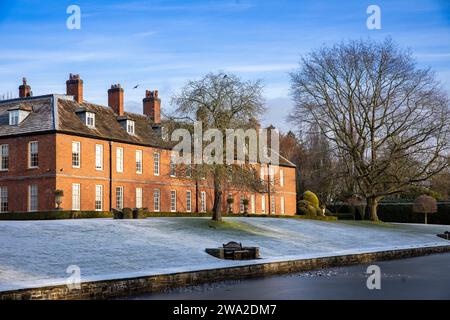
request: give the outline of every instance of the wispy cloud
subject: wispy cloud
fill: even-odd
[[[260,64],[256,65],[252,65],[232,66],[224,69],[227,71],[231,72],[250,73],[273,72],[285,71],[289,71],[297,67],[297,65],[295,64]]]
[[[133,35],[134,37],[143,38],[144,38],[156,35],[159,32],[155,31],[149,30],[151,31],[147,31],[135,33]]]
[[[446,60],[450,59],[450,52],[448,53],[419,53],[415,54],[415,57],[421,60],[425,61]]]

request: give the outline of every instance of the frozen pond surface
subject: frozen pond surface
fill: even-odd
[[[327,269],[302,273],[245,280],[220,282],[170,290],[166,293],[148,294],[129,298],[139,300],[154,300],[165,299],[176,300],[180,299],[185,300],[285,300],[312,299],[405,299],[450,299],[450,274],[445,266],[450,266],[450,253],[441,254],[389,261],[376,262],[381,271],[380,290],[369,290],[366,285],[368,277],[367,270],[368,265],[360,265]]]
[[[449,245],[449,241],[438,238],[436,234],[448,230],[450,226],[385,224],[381,225],[352,222],[328,222],[298,219],[254,218],[235,217],[226,219],[228,227],[212,228],[209,224],[210,218],[151,218],[143,220],[123,220],[101,219],[38,221],[0,221],[0,291],[18,288],[64,283],[69,275],[65,270],[72,264],[80,267],[82,281],[140,276],[256,263],[364,252],[369,252],[399,248],[444,245]],[[203,252],[206,247],[217,247],[231,240],[241,242],[247,246],[259,246],[262,258],[256,262],[242,261],[222,261]]]

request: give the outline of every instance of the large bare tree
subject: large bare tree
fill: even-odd
[[[370,211],[372,220],[377,220],[377,204],[383,197],[401,192],[415,185],[419,185],[443,170],[448,165],[449,137],[449,99],[431,70],[419,68],[409,51],[400,49],[390,38],[380,42],[365,40],[345,42],[329,47],[323,47],[302,58],[299,70],[291,74],[293,96],[296,104],[290,119],[299,127],[312,125],[319,129],[329,140],[337,155],[344,160],[346,173],[352,180],[355,186],[354,192],[366,198]]]
[[[172,103],[177,106],[176,116],[181,117],[188,121],[202,121],[202,130],[217,129],[222,133],[224,147],[226,143],[226,129],[248,129],[255,125],[255,119],[265,111],[264,100],[262,96],[262,85],[260,81],[244,81],[234,75],[220,72],[208,74],[198,81],[190,81],[182,88],[180,93],[173,97]],[[261,182],[252,166],[245,164],[237,166],[224,163],[205,164],[196,166],[199,172],[212,178],[214,190],[213,220],[221,221],[222,213],[222,204],[225,187],[232,182],[234,187],[260,188]]]

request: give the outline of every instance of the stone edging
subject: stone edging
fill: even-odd
[[[374,261],[413,257],[436,253],[450,252],[450,245],[442,246],[402,249],[367,253],[363,253],[285,261],[264,263],[241,266],[228,267],[160,275],[156,275],[122,279],[105,280],[88,282],[83,282],[80,289],[71,290],[65,285],[48,286],[37,288],[22,289],[0,292],[0,300],[59,299],[73,300],[82,299],[104,299],[156,292],[171,288],[193,285],[217,281],[243,279],[248,278],[305,271],[324,268],[367,263]]]

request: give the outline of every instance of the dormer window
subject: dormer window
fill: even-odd
[[[131,120],[127,120],[126,123],[127,132],[130,134],[134,135],[135,133],[135,122]]]
[[[11,110],[13,111],[9,111],[9,125],[14,126],[19,124],[19,110]]]
[[[18,125],[28,116],[31,111],[31,108],[24,106],[20,106],[15,108],[8,110],[9,114],[9,125],[13,126],[17,126]]]
[[[135,121],[131,120],[129,116],[127,115],[123,115],[125,116],[121,116],[117,117],[118,122],[119,122],[123,129],[127,131],[128,134],[133,135],[135,134]]]
[[[86,120],[86,124],[88,127],[95,128],[95,113],[90,112],[86,112],[86,116],[85,114]]]
[[[83,123],[89,128],[95,128],[95,112],[91,110],[89,110],[84,107],[79,107],[75,112],[81,121]]]

